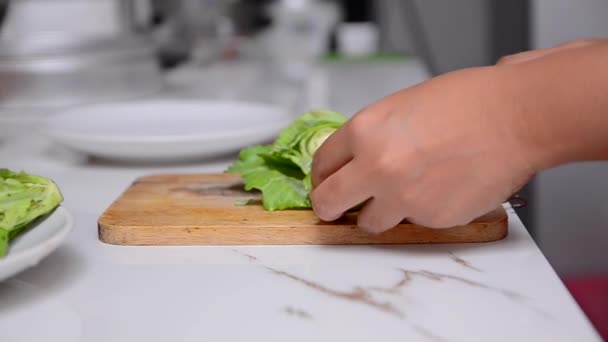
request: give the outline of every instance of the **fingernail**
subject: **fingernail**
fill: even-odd
[[[313,204],[313,210],[316,216],[318,216],[321,220],[329,222],[335,220],[339,217],[335,217],[335,218],[328,214],[323,207],[323,206]]]
[[[327,210],[327,206],[324,203],[324,201],[318,198],[317,192],[313,191],[311,194],[311,198],[312,206],[314,212],[321,220],[329,222],[329,221],[333,221],[339,218],[339,214],[336,218],[334,213],[332,213]]]
[[[313,210],[316,216],[320,218],[321,220],[326,221],[331,221],[323,210],[317,205],[318,206],[313,205]]]

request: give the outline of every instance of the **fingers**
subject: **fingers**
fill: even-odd
[[[372,198],[362,209],[359,214],[357,224],[361,229],[370,233],[377,234],[396,227],[405,217],[405,210],[394,206],[399,205],[394,201],[389,201],[383,198]]]
[[[370,131],[376,117],[380,116],[389,112],[394,100],[400,96],[400,92],[396,92],[383,99],[369,105],[353,115],[353,117],[327,139],[319,148],[316,152],[313,158],[311,178],[313,189],[320,185],[324,180],[349,162],[354,158],[356,142],[365,141]]]
[[[345,126],[333,133],[319,148],[314,155],[311,174],[311,178],[313,189],[323,182],[328,177],[352,160],[353,156],[352,150],[347,138],[346,125]]]
[[[312,204],[316,215],[321,219],[325,221],[332,221],[338,219],[348,210],[364,202],[370,198],[372,189],[370,179],[366,173],[358,171],[362,169],[355,159],[331,175],[321,183],[313,191],[311,195]]]

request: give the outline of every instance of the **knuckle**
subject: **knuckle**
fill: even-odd
[[[415,161],[410,154],[403,150],[395,151],[392,149],[386,148],[372,156],[370,163],[371,169],[379,176],[392,177],[402,180],[409,177],[411,169],[406,169],[401,165],[412,165]]]
[[[382,153],[376,157],[373,163],[374,169],[375,171],[385,175],[390,174],[392,174],[395,169],[395,158],[390,156],[386,153]]]
[[[354,141],[358,141],[366,138],[368,134],[369,130],[369,125],[366,118],[362,115],[352,119],[348,127],[349,131],[349,135]]]

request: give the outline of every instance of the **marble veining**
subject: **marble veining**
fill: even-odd
[[[451,260],[461,265],[466,268],[482,273],[484,272],[480,269],[474,266],[469,262],[457,256],[452,252],[449,252],[448,254]]]
[[[249,261],[258,261],[259,259],[257,257],[247,253],[244,253],[236,249],[232,249],[232,251],[241,255],[249,259]]]
[[[375,288],[376,290],[380,290],[384,292],[398,294],[402,288],[404,288],[412,282],[417,277],[426,278],[426,279],[440,282],[449,281],[454,281],[462,283],[466,285],[496,292],[505,296],[510,299],[518,300],[522,300],[526,298],[524,295],[510,290],[494,287],[462,277],[425,270],[416,270],[398,269],[403,275],[402,279],[392,287],[387,289],[379,288]]]
[[[333,297],[365,305],[384,313],[389,314],[399,319],[406,320],[406,315],[396,307],[393,303],[380,301],[373,298],[372,292],[377,290],[385,292],[391,293],[391,289],[370,287],[366,288],[360,287],[356,287],[351,291],[343,291],[332,289],[310,280],[305,279],[288,272],[264,265],[261,267],[277,275],[282,276],[295,281],[307,287]],[[427,340],[433,342],[447,342],[448,340],[435,334],[428,329],[419,324],[405,321],[414,331]],[[312,315],[308,312],[293,308],[288,306],[285,310],[287,314],[296,316],[305,319],[312,319]],[[231,250],[246,258],[251,262],[259,262],[259,258],[253,255],[235,249]],[[404,286],[411,280],[410,275],[407,273],[407,281],[400,281],[394,288],[399,289]]]
[[[426,328],[418,324],[411,324],[412,328],[420,335],[428,340],[432,342],[448,342],[448,340],[435,334]]]
[[[311,289],[333,297],[364,305],[384,313],[389,314],[401,319],[405,318],[406,314],[393,303],[389,301],[384,301],[374,298],[373,294],[374,292],[387,294],[397,296],[401,295],[403,290],[409,285],[417,279],[425,279],[438,282],[454,282],[496,293],[509,299],[517,302],[540,314],[546,318],[552,318],[549,314],[529,303],[529,298],[518,292],[498,287],[491,286],[465,277],[427,270],[414,270],[402,268],[396,270],[401,273],[401,279],[392,286],[384,287],[374,286],[370,287],[356,286],[351,291],[343,291],[330,288],[311,280],[304,278],[283,270],[261,264],[263,268],[276,275],[290,279]],[[450,258],[463,266],[477,271],[478,269],[466,261],[449,252],[448,254]],[[232,250],[252,262],[260,262],[259,258],[253,255],[234,249]]]
[[[313,316],[308,312],[302,309],[296,308],[292,306],[288,306],[284,308],[284,312],[289,315],[291,316],[295,316],[295,317],[308,320],[312,320]]]
[[[336,298],[339,298],[366,305],[370,307],[403,319],[405,316],[402,312],[395,307],[392,303],[375,300],[368,291],[360,287],[356,287],[351,291],[341,291],[329,288],[313,281],[308,280],[288,272],[276,269],[268,266],[264,266],[265,269],[277,275],[285,277],[295,281],[310,288]]]

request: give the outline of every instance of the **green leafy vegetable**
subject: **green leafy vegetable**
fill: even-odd
[[[314,154],[324,141],[348,120],[345,116],[337,112],[322,110],[306,112],[282,131],[272,145],[251,146],[242,150],[237,161],[226,172],[239,174],[243,177],[246,191],[256,189],[262,192],[263,207],[270,211],[288,209],[302,209],[311,207],[309,196],[312,187],[310,177],[312,162]]]
[[[51,212],[63,201],[63,197],[57,186],[49,179],[39,176],[32,175],[22,172],[18,173],[5,169],[0,169],[0,257],[4,256],[7,252],[9,243],[27,229],[37,219]]]

